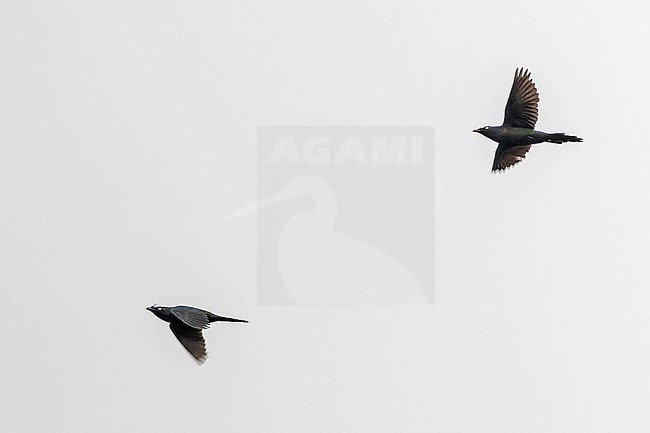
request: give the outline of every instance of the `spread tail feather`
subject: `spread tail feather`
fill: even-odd
[[[563,133],[550,133],[552,134],[548,134],[547,142],[558,144],[561,144],[565,142],[581,142],[584,140],[583,139],[576,136],[568,135],[567,135]]]
[[[227,317],[219,316],[214,314],[210,314],[208,317],[210,322],[214,322],[218,321],[225,322],[237,322],[248,323],[248,321],[247,320],[231,318]]]

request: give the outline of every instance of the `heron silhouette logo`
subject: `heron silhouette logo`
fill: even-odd
[[[424,305],[433,303],[434,295],[434,200],[433,127],[258,127],[258,200],[222,218],[220,222],[234,224],[236,218],[257,212],[258,246],[258,304],[263,305]]]

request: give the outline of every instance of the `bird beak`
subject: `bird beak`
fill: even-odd
[[[233,213],[222,218],[216,223],[218,224],[258,211],[262,209],[300,196],[301,194],[292,190],[292,188],[287,185],[280,191],[270,196],[255,203],[246,206]]]
[[[476,129],[471,132],[474,132],[479,133],[480,132],[479,129]]]
[[[153,312],[154,306],[156,305],[152,305],[152,306],[146,308],[146,310]]]

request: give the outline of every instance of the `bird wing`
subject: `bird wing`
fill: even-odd
[[[208,328],[210,322],[206,311],[201,310],[193,307],[183,306],[175,306],[170,309],[171,313],[177,318],[185,324],[193,328],[198,329],[203,329]]]
[[[188,326],[177,320],[172,320],[169,325],[172,332],[189,353],[194,357],[199,364],[203,364],[207,359],[207,352],[205,348],[205,342],[201,330]]]
[[[530,149],[532,145],[527,145],[511,147],[508,147],[502,143],[500,143],[497,148],[493,164],[492,171],[502,170],[519,162],[524,159],[526,154]]]
[[[534,83],[530,78],[530,72],[522,68],[518,68],[515,73],[513,84],[511,90],[506,106],[503,126],[521,127],[534,129],[538,116],[538,108],[539,96]]]

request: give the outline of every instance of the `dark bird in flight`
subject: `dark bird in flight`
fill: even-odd
[[[225,321],[226,322],[241,322],[248,323],[248,320],[237,319],[219,316],[204,310],[187,306],[182,306],[168,307],[154,305],[146,309],[162,320],[168,322],[171,330],[176,337],[185,348],[196,360],[199,364],[203,364],[207,359],[208,354],[205,348],[205,342],[202,334],[202,330],[208,328],[211,322]]]
[[[559,144],[566,142],[582,142],[582,138],[562,133],[545,133],[534,129],[538,116],[538,108],[539,96],[534,83],[530,78],[530,72],[522,68],[516,70],[512,87],[506,106],[504,120],[502,126],[485,126],[474,131],[498,143],[493,164],[492,171],[502,170],[519,162],[524,159],[532,144],[547,142]]]

